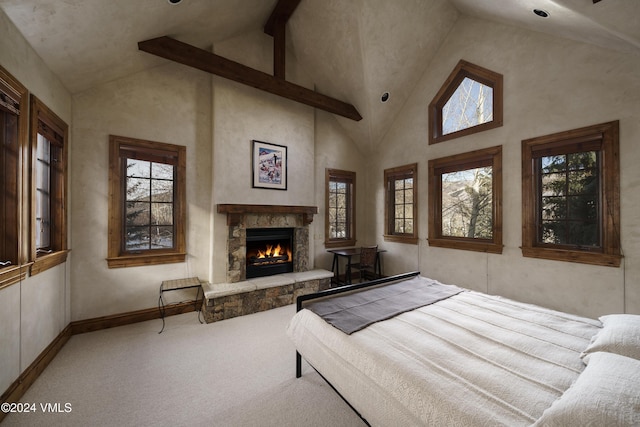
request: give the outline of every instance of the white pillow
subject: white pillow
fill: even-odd
[[[603,328],[592,338],[590,343],[581,355],[584,362],[588,363],[589,358],[587,356],[592,353],[599,351],[614,353],[640,360],[640,315],[622,314],[601,316],[599,319],[603,324]]]
[[[561,427],[574,426],[640,426],[640,360],[605,352],[597,352],[590,355],[590,362],[572,386],[546,410],[533,426]]]

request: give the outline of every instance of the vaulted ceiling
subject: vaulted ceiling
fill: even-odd
[[[287,47],[314,82],[318,92],[354,105],[364,119],[357,121],[335,116],[362,149],[375,145],[384,134],[451,29],[462,14],[522,27],[639,55],[640,49],[640,0],[570,0],[302,0],[286,25]],[[167,36],[206,50],[219,41],[262,29],[279,0],[185,0],[174,6],[167,0],[0,0],[0,7],[71,93],[78,93],[98,84],[116,79],[168,61],[138,50],[138,42],[162,36]],[[533,9],[546,10],[550,16],[544,19],[534,15]],[[382,103],[380,99],[384,91],[390,94],[389,102]]]

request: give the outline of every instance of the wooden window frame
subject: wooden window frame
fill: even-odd
[[[28,169],[28,89],[0,65],[0,108],[17,115],[17,143],[14,154],[15,162],[15,183],[12,184],[10,197],[14,202],[9,206],[2,206],[10,214],[11,218],[2,217],[2,226],[3,244],[11,245],[10,265],[0,266],[0,289],[18,283],[26,278],[29,265],[28,258],[28,245],[29,231],[27,226],[29,210],[28,199],[25,195]],[[10,181],[3,176],[0,176],[3,185]],[[4,186],[1,191],[5,191]]]
[[[109,268],[115,268],[172,263],[184,262],[186,254],[185,223],[186,213],[186,147],[172,144],[137,139],[120,136],[110,135],[109,158],[109,230],[107,263]],[[126,178],[123,174],[123,165],[122,149],[129,147],[150,155],[165,156],[171,156],[176,158],[176,179],[173,197],[174,209],[174,249],[151,249],[132,252],[124,250],[124,216],[125,206],[124,187]]]
[[[620,227],[619,121],[614,121],[529,139],[522,141],[522,189],[523,205],[522,250],[523,256],[537,258],[615,267],[619,267],[621,262]],[[537,231],[539,212],[536,158],[557,154],[566,154],[582,151],[598,151],[600,155],[600,223],[602,247],[600,251],[568,245],[563,246],[538,243]]]
[[[353,246],[356,244],[356,172],[326,168],[325,174],[325,247],[330,248]],[[331,238],[330,233],[329,199],[330,193],[329,184],[333,181],[337,181],[349,183],[349,196],[347,201],[348,235],[344,238]]]
[[[441,158],[429,160],[429,193],[428,197],[429,203],[429,221],[428,242],[430,246],[501,254],[503,249],[502,214],[502,145]],[[442,174],[462,170],[486,166],[492,166],[492,239],[483,239],[447,236],[442,236]]]
[[[412,244],[418,244],[418,164],[414,163],[407,165],[401,166],[384,170],[385,196],[385,228],[384,241]],[[413,196],[413,233],[395,233],[395,208],[396,207],[394,194],[395,184],[395,180],[406,179],[413,178],[413,186],[412,190]]]
[[[429,131],[429,145],[434,144],[484,131],[503,126],[503,76],[500,74],[463,60],[460,60],[429,105],[428,111],[429,117],[428,121]],[[447,134],[443,134],[442,123],[442,111],[445,105],[465,78],[469,78],[493,89],[493,119],[490,121]]]
[[[42,102],[35,96],[31,94],[31,127],[30,132],[31,174],[31,209],[30,228],[31,232],[30,247],[30,258],[33,262],[30,268],[30,274],[34,275],[60,264],[66,262],[68,252],[67,241],[67,154],[68,125]],[[39,252],[36,246],[37,220],[36,215],[37,179],[37,147],[39,133],[47,138],[53,146],[57,147],[59,158],[56,166],[51,168],[50,174],[51,196],[50,218],[51,222],[50,243],[48,252]]]

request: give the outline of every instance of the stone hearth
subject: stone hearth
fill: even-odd
[[[205,321],[209,323],[292,304],[296,301],[297,296],[329,289],[333,272],[319,269],[298,273],[288,273],[252,279],[240,282],[223,284],[203,284],[204,298],[202,309]]]

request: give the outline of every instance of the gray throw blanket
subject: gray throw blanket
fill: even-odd
[[[329,323],[347,334],[351,334],[368,326],[373,323],[390,318],[407,311],[431,304],[462,292],[463,289],[453,285],[445,285],[433,280],[419,276],[409,280],[342,296],[338,296],[312,303],[305,307],[315,313]]]

